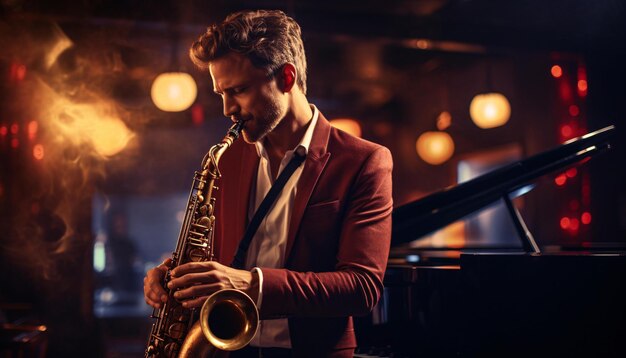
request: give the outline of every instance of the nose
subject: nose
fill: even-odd
[[[223,99],[223,110],[224,116],[228,117],[232,117],[238,114],[240,110],[240,108],[238,104],[232,97],[228,95],[224,95],[222,99]]]

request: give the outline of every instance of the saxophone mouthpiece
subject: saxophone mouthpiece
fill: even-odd
[[[229,129],[228,131],[228,135],[232,137],[234,141],[238,138],[243,128],[245,121],[243,120],[239,120],[233,124]]]

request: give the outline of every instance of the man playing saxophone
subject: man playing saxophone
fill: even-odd
[[[260,11],[235,12],[221,23],[210,26],[190,48],[190,57],[199,68],[210,73],[215,93],[222,98],[224,115],[234,121],[243,121],[242,141],[235,142],[221,159],[220,169],[222,176],[216,192],[214,245],[215,261],[185,263],[170,271],[169,287],[185,308],[199,308],[214,291],[232,288],[246,292],[258,306],[261,322],[256,335],[247,348],[231,353],[231,357],[352,357],[356,342],[351,316],[367,314],[376,304],[383,288],[382,282],[390,245],[392,200],[392,160],[390,152],[384,147],[352,136],[332,127],[323,115],[306,97],[306,59],[299,25],[282,11]],[[239,246],[255,213],[272,186],[287,167],[293,171],[253,233],[247,247]],[[149,270],[144,282],[145,301],[156,309],[168,299],[162,285],[169,261]]]

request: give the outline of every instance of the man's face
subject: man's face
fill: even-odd
[[[287,104],[285,95],[278,87],[275,77],[268,78],[263,70],[254,67],[249,59],[243,55],[232,52],[211,62],[209,68],[214,87],[214,92],[222,97],[224,115],[234,121],[241,120],[245,121],[243,137],[246,142],[251,143],[261,140],[276,127],[287,112]]]

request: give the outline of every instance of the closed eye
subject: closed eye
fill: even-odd
[[[228,95],[231,96],[241,94],[247,91],[248,87],[232,87],[234,88],[229,88],[224,90],[223,92],[215,90],[214,93],[220,96]]]

